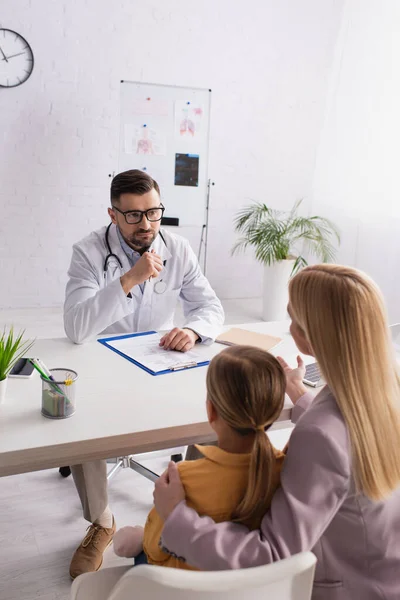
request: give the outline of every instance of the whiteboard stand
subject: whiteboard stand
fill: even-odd
[[[207,262],[207,257],[208,237],[209,215],[210,193],[211,185],[214,186],[214,182],[208,179],[207,186],[207,190],[205,212],[205,221],[202,226],[202,231],[201,236],[198,253],[198,260],[200,264],[200,262],[202,247],[204,244],[204,251],[203,272],[206,276]]]

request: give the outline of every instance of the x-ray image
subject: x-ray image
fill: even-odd
[[[176,186],[189,186],[194,187],[198,186],[199,174],[199,155],[193,154],[183,154],[175,153],[175,178],[174,182]]]

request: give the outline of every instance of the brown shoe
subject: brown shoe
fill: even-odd
[[[103,554],[107,548],[112,542],[116,529],[115,521],[113,517],[113,523],[111,528],[105,528],[97,524],[91,524],[87,529],[87,533],[81,544],[74,553],[70,566],[70,575],[73,580],[80,574],[99,570],[103,561]]]

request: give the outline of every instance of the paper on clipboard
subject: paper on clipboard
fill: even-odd
[[[262,334],[239,328],[232,328],[216,337],[216,342],[227,345],[244,345],[253,346],[268,351],[282,341],[282,338],[277,337],[266,334]]]
[[[220,350],[214,346],[197,345],[187,352],[183,353],[175,351],[165,350],[158,345],[162,336],[158,333],[153,333],[146,335],[140,335],[107,341],[107,345],[113,348],[127,356],[154,373],[169,370],[173,371],[181,368],[185,368],[185,365],[194,366],[211,360]]]

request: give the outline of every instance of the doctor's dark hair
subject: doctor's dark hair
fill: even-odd
[[[143,171],[135,169],[136,170],[129,170],[118,174],[112,179],[110,192],[111,202],[119,201],[121,194],[125,193],[129,193],[137,195],[143,195],[149,192],[154,188],[160,196],[160,190],[157,182],[149,175]]]
[[[257,527],[268,508],[278,483],[275,452],[268,437],[265,432],[279,416],[283,408],[286,383],[286,378],[282,367],[276,358],[267,352],[258,348],[237,345],[220,352],[211,362],[207,374],[207,396],[220,417],[236,432],[245,437],[252,436],[254,440],[251,453],[247,484],[244,494],[237,507],[232,519],[251,528]]]

